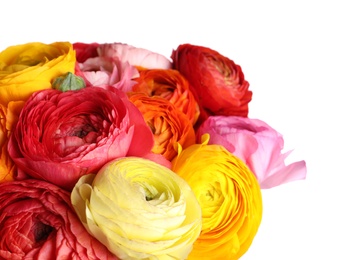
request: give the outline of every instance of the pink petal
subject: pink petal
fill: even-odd
[[[264,122],[260,120],[234,116],[212,116],[202,123],[197,132],[197,139],[204,133],[210,134],[210,144],[219,144],[223,146],[228,150],[241,159],[242,159],[255,175],[262,189],[274,187],[287,182],[306,178],[306,167],[304,161],[297,162],[287,166],[286,167],[285,160],[291,152],[281,153],[284,146],[284,140],[281,134]]]
[[[112,44],[102,44],[99,48],[99,55],[102,56],[113,57],[117,57],[123,62],[127,62],[132,65],[139,66],[150,69],[157,69],[155,68],[164,69],[171,69],[172,65],[169,59],[162,55],[143,48],[138,48],[127,44],[117,43]]]
[[[261,187],[262,189],[266,189],[281,185],[282,184],[294,181],[306,179],[307,170],[306,167],[306,162],[302,160],[302,161],[295,162],[278,170],[278,171],[274,173],[266,179],[261,183]]]

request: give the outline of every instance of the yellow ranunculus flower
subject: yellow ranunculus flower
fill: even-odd
[[[202,144],[195,144],[181,151],[181,147],[178,155],[172,162],[172,170],[187,181],[194,192],[201,206],[203,219],[202,225],[202,232],[198,239],[194,244],[193,250],[190,254],[188,259],[229,259],[227,260],[239,259],[249,248],[256,234],[260,224],[262,215],[262,200],[260,187],[254,175],[244,163],[238,158],[226,150],[223,146],[217,145],[208,145],[209,136],[204,134]]]
[[[54,78],[63,75],[68,72],[75,72],[76,55],[71,43],[67,42],[56,42],[51,44],[47,44],[36,42],[24,44],[12,46],[0,52],[0,94],[1,98],[0,103],[6,105],[11,101],[26,100],[33,92],[44,89],[51,88],[51,84]]]
[[[9,136],[15,123],[16,123],[24,103],[33,93],[39,90],[51,88],[54,78],[63,75],[68,72],[74,72],[76,61],[76,55],[71,43],[67,42],[56,42],[51,44],[47,44],[36,42],[8,47],[0,53],[0,182],[13,179],[13,163],[7,153],[7,144]]]
[[[101,242],[113,253],[121,259],[186,259],[200,233],[202,216],[200,206],[193,192],[187,183],[171,170],[161,165],[146,159],[134,157],[125,157],[114,160],[103,167],[96,175],[92,174],[81,177],[71,193],[71,201],[80,219],[89,232]]]

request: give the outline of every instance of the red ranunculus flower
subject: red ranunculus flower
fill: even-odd
[[[55,42],[50,44],[46,44],[38,42],[32,42],[24,44],[11,46],[0,52],[0,182],[13,180],[14,167],[14,163],[9,157],[7,150],[8,139],[18,119],[21,109],[28,98],[35,92],[44,89],[51,89],[53,79],[68,73],[74,72],[76,60],[75,52],[72,47],[71,43],[67,42]]]
[[[73,47],[76,53],[76,60],[81,63],[85,61],[90,58],[97,57],[98,57],[98,54],[97,49],[99,45],[99,43],[89,43],[75,42],[77,43],[73,43]]]
[[[192,45],[190,44],[181,44],[177,49],[172,51],[173,67],[181,72],[189,81],[191,89],[199,104],[200,110],[199,123],[206,119],[210,115],[233,115],[246,117],[248,114],[248,103],[251,101],[252,93],[249,89],[249,84],[245,79],[241,67],[228,58],[222,55],[216,51],[206,47]]]
[[[119,259],[108,251],[106,247],[88,233],[75,213],[72,205],[70,201],[70,193],[50,183],[44,181],[32,179],[27,180],[6,182],[0,184],[0,259],[20,260],[25,259],[50,260],[57,259]]]
[[[8,145],[9,153],[18,168],[16,179],[24,179],[30,176],[34,178],[43,179],[70,190],[81,176],[88,173],[94,173],[106,163],[116,158],[126,156],[144,156],[151,152],[154,143],[152,132],[145,122],[141,113],[128,99],[124,93],[114,88],[110,91],[95,87],[87,87],[76,91],[61,92],[57,90],[46,90],[34,93],[25,105],[20,115],[18,124],[12,134]]]

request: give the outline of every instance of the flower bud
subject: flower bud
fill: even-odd
[[[82,77],[77,76],[70,72],[68,72],[68,73],[62,76],[55,78],[52,84],[53,88],[59,90],[63,92],[71,90],[76,90],[81,89],[85,87],[85,82]]]

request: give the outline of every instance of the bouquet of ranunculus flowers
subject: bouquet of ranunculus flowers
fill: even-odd
[[[121,43],[81,43],[57,42],[50,44],[34,42],[5,48],[0,54],[0,259],[239,259],[249,248],[260,226],[263,208],[261,190],[304,178],[306,174],[305,160],[285,165],[285,159],[291,151],[282,153],[284,143],[282,135],[265,122],[248,117],[248,105],[253,97],[241,68],[234,61],[207,47],[183,44],[172,50],[169,57],[144,49]]]

